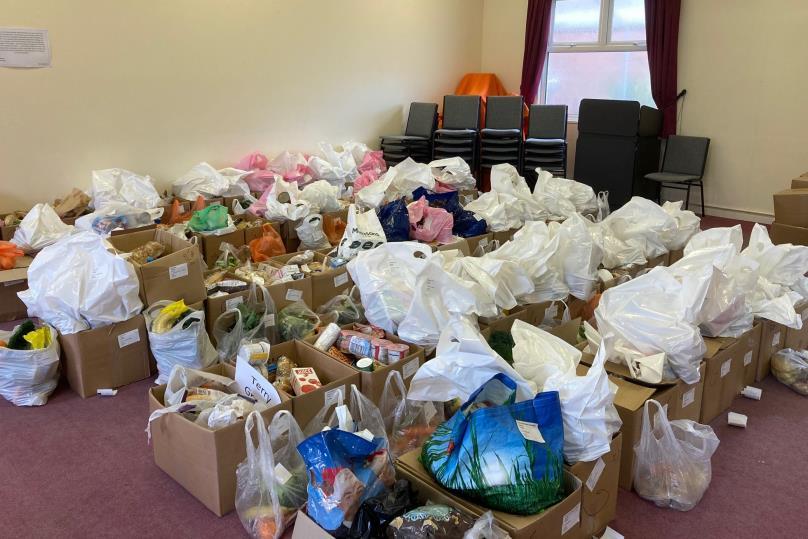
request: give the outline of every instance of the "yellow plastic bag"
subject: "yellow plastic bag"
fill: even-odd
[[[164,333],[171,329],[178,318],[189,310],[183,300],[179,300],[165,306],[159,313],[152,324],[151,331],[155,333]]]
[[[31,345],[32,350],[46,349],[51,343],[51,333],[49,327],[42,327],[38,329],[28,333],[22,337]]]

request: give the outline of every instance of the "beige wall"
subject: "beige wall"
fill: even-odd
[[[232,165],[244,154],[257,149],[272,155],[284,149],[315,150],[319,141],[338,143],[351,139],[372,143],[380,133],[400,130],[403,109],[411,100],[436,100],[453,90],[463,73],[481,69],[482,0],[318,0],[236,0],[228,2],[203,2],[187,0],[124,2],[104,0],[3,0],[2,25],[49,29],[54,67],[40,70],[0,69],[0,211],[21,208],[65,194],[73,186],[88,188],[91,169],[121,167],[152,175],[163,188],[198,161],[207,160],[217,166]]]
[[[482,71],[496,73],[508,91],[518,93],[520,88],[523,50],[524,52],[525,25],[528,0],[483,0]]]

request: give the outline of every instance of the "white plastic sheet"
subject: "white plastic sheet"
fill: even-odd
[[[71,234],[75,230],[73,226],[63,223],[52,207],[46,203],[41,203],[34,206],[25,216],[17,228],[11,241],[17,245],[25,252],[29,254],[40,250]]]
[[[516,401],[532,399],[535,395],[532,385],[515,370],[490,347],[475,325],[464,318],[455,318],[448,323],[440,335],[435,358],[423,364],[412,378],[407,398],[413,400],[444,402],[457,398],[462,402],[467,401],[471,394],[496,374],[503,373],[512,379],[517,385]]]
[[[155,208],[161,204],[161,198],[153,184],[152,178],[148,175],[142,176],[128,170],[119,168],[96,170],[92,172],[92,185],[90,190],[91,206],[95,209],[102,209],[110,203],[120,203],[142,209]]]
[[[38,317],[55,327],[61,334],[69,334],[126,320],[140,313],[143,307],[139,297],[139,282],[134,267],[121,256],[114,254],[114,249],[102,237],[90,232],[77,232],[44,249],[35,257],[28,270],[29,289],[17,294],[27,306],[29,316]]]
[[[45,325],[51,334],[51,344],[44,349],[32,350],[16,350],[5,347],[0,347],[0,395],[7,400],[18,406],[38,406],[46,403],[50,394],[55,390],[59,380],[59,367],[60,361],[58,340],[56,332],[52,327]],[[16,328],[11,331],[0,330],[0,339],[7,342]]]
[[[428,164],[436,181],[453,188],[457,190],[470,190],[476,188],[476,180],[472,174],[469,166],[461,157],[451,157],[432,161]]]
[[[151,328],[154,320],[162,309],[173,302],[170,301],[158,301],[147,309],[144,313],[148,333],[149,345],[156,362],[158,370],[157,384],[165,383],[175,364],[194,369],[202,369],[209,366],[217,360],[217,353],[210,340],[205,327],[205,313],[201,310],[194,311],[187,315],[176,325],[168,331],[163,333],[154,333]]]

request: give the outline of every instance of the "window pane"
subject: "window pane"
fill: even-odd
[[[645,13],[643,0],[614,0],[613,6],[612,25],[611,41],[616,42],[646,42],[645,25]]]
[[[554,5],[554,13],[552,39],[554,43],[593,43],[598,42],[598,37],[601,6],[600,0],[557,0]]]
[[[645,51],[631,52],[589,52],[549,53],[548,62],[546,104],[568,104],[570,116],[577,116],[581,98],[590,98],[634,100],[646,105],[655,106],[651,94],[647,55]]]

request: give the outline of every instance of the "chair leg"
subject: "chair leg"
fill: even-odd
[[[690,182],[687,182],[687,186],[685,202],[684,208],[687,210],[689,209],[689,202],[691,186]]]
[[[702,179],[698,181],[698,182],[700,190],[701,200],[701,217],[703,218],[705,215],[704,191],[703,183]]]

